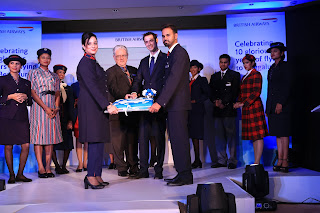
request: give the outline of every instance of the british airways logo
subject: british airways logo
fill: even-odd
[[[278,18],[267,18],[263,19],[260,19],[264,21],[268,21],[277,22],[278,20]]]
[[[34,27],[18,27],[16,28],[23,29],[27,29],[29,31],[33,31],[34,29]]]
[[[25,34],[26,32],[33,31],[34,29],[34,27],[30,27],[26,26],[28,27],[17,27],[13,29],[11,28],[12,29],[8,29],[0,30],[0,33],[5,34]]]

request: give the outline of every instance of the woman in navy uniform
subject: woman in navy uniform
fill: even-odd
[[[108,117],[104,112],[107,108],[110,114],[118,113],[116,106],[110,105],[108,98],[108,91],[106,79],[106,74],[101,66],[96,62],[95,55],[98,50],[98,43],[96,35],[86,31],[82,36],[82,47],[85,52],[77,67],[77,76],[80,86],[80,90],[78,102],[79,135],[79,140],[81,143],[88,142],[88,162],[87,169],[88,173],[84,180],[85,188],[89,186],[93,189],[101,189],[110,183],[102,181],[102,165],[104,146],[104,142],[110,142],[110,134],[108,130],[109,128],[109,121]]]
[[[31,91],[31,82],[20,77],[19,74],[21,67],[26,64],[26,60],[17,55],[10,55],[8,58],[4,59],[4,63],[9,67],[10,71],[8,75],[0,77],[0,144],[5,146],[5,157],[10,175],[8,182],[10,184],[17,182],[30,182],[33,181],[22,174],[28,157],[30,137],[30,130],[27,106],[32,104]],[[21,145],[20,161],[18,173],[16,178],[13,169],[13,155],[12,150],[14,144]]]
[[[290,128],[291,120],[291,114],[292,102],[290,97],[291,90],[292,74],[291,74],[286,61],[284,61],[285,56],[283,52],[287,50],[283,43],[280,42],[270,43],[270,47],[266,52],[271,53],[271,57],[275,62],[270,68],[268,72],[268,92],[266,106],[266,113],[268,117],[269,131],[270,136],[276,136],[277,145],[278,149],[278,160],[277,165],[272,169],[275,171],[279,171],[288,172],[288,161],[289,141],[289,137],[291,134]]]
[[[69,157],[70,151],[74,148],[73,144],[72,129],[73,128],[72,121],[73,107],[74,103],[72,93],[72,88],[66,84],[63,80],[67,71],[67,67],[63,65],[59,64],[53,67],[54,71],[58,76],[60,80],[60,109],[59,113],[60,115],[60,119],[63,142],[58,144],[55,144],[53,153],[52,158],[55,165],[55,170],[57,174],[66,174],[70,172],[66,169],[66,165]],[[59,165],[56,154],[55,150],[63,150],[64,152],[63,158],[63,162],[61,166]]]
[[[204,68],[202,64],[196,60],[192,60],[190,63],[190,72],[192,76],[189,85],[190,85],[191,99],[192,110],[189,113],[188,126],[189,132],[189,136],[192,140],[194,148],[195,156],[195,161],[191,164],[192,168],[202,168],[202,163],[200,159],[199,148],[199,140],[203,140],[204,130],[204,101],[208,99],[209,95],[209,89],[208,82],[206,78],[199,75],[200,71]]]

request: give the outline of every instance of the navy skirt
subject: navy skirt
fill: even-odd
[[[19,145],[30,142],[30,128],[29,121],[27,120],[16,120],[4,118],[0,118],[0,144],[3,145]]]

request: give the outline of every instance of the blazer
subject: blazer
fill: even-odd
[[[127,76],[118,65],[115,65],[106,70],[107,81],[107,85],[109,90],[109,102],[113,102],[119,99],[124,99],[126,94],[132,93],[131,92],[131,87],[129,80]],[[127,68],[130,74],[133,79],[135,78],[137,73],[137,69],[135,67],[129,66],[127,64]],[[110,120],[112,120],[127,119],[124,113],[114,115],[110,115]]]
[[[131,87],[129,80],[127,76],[122,70],[120,66],[116,65],[113,66],[106,70],[107,80],[107,84],[109,91],[109,99],[112,103],[113,102],[119,99],[124,99],[126,94],[131,93]],[[133,79],[135,78],[137,73],[137,69],[135,67],[129,66],[127,64],[127,68],[130,74]]]
[[[235,103],[239,94],[240,90],[240,73],[232,70],[228,69],[225,74],[222,80],[221,77],[221,71],[214,73],[211,77],[210,84],[211,91],[210,98],[212,102],[219,99],[222,100],[222,104],[226,107],[224,109],[220,109],[219,107],[214,106],[213,116],[218,117],[236,117],[237,115],[237,110],[233,108],[233,103]]]
[[[109,104],[108,95],[108,89],[106,83],[106,75],[104,71],[100,65],[95,61],[97,60],[90,59],[85,56],[83,56],[78,65],[77,70],[77,78],[79,82],[80,88],[78,103],[79,134],[79,142],[109,142],[110,133],[107,131],[109,128],[108,116],[103,112]]]
[[[282,113],[289,113],[291,110],[291,100],[292,78],[292,74],[288,68],[288,64],[284,61],[280,61],[276,67],[275,63],[271,66],[268,72],[268,92],[266,104],[266,113],[269,114],[275,113],[276,103],[282,104]]]
[[[191,88],[191,101],[194,100],[195,100],[195,104],[202,104],[203,106],[203,102],[207,100],[209,97],[209,87],[207,79],[204,77],[198,76],[196,80],[192,83]],[[193,107],[194,103],[193,105],[192,103],[192,109]]]
[[[190,61],[189,56],[186,50],[178,44],[177,44],[167,58],[165,68],[165,84],[162,90],[161,94],[158,98],[156,102],[163,107],[168,111],[191,110],[191,101],[189,85],[189,77]]]
[[[136,78],[134,78],[132,89],[132,92],[136,92],[137,94],[141,94],[142,90],[147,89],[151,89],[151,88],[157,91],[157,93],[154,98],[155,102],[160,95],[165,82],[164,80],[165,76],[165,66],[167,55],[162,52],[160,50],[160,52],[157,58],[152,74],[150,76],[149,64],[149,60],[150,56],[149,55],[144,58],[140,61],[140,64],[138,69]]]
[[[10,73],[8,75],[2,76],[0,78],[0,117],[2,118],[20,120],[28,120],[28,111],[26,105],[31,106],[32,104],[31,89],[31,82],[28,80],[19,77],[19,81],[18,86],[15,82],[13,78]],[[12,99],[8,100],[7,99],[8,95],[13,94],[15,93],[22,93],[26,94],[28,98],[25,102],[21,103],[18,102]]]

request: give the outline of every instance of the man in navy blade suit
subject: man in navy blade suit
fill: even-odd
[[[132,177],[136,179],[149,177],[148,169],[149,165],[148,163],[149,153],[149,141],[155,143],[157,148],[157,153],[155,169],[155,179],[162,179],[163,165],[165,150],[165,140],[166,116],[163,109],[156,113],[152,114],[148,112],[143,112],[141,113],[139,129],[139,142],[140,164],[140,172],[136,176]],[[137,98],[137,94],[141,94],[141,89],[153,89],[157,91],[154,101],[156,101],[161,93],[164,84],[166,55],[158,49],[157,42],[158,42],[157,35],[151,32],[148,32],[143,35],[143,40],[147,48],[150,52],[150,54],[141,60],[136,77],[133,82],[132,93],[128,96],[132,98]]]
[[[223,167],[228,167],[228,169],[235,169],[237,165],[236,151],[237,133],[236,125],[237,119],[237,110],[233,108],[233,104],[235,103],[240,91],[240,73],[232,70],[227,67],[230,65],[230,55],[224,54],[219,57],[219,64],[221,71],[214,73],[211,77],[210,83],[211,93],[211,99],[214,104],[213,117],[214,115],[215,141],[218,159],[218,162],[214,162],[214,164],[210,167],[214,168]],[[229,150],[230,156],[229,160],[226,151],[227,144]]]
[[[165,84],[161,94],[157,99],[155,103],[150,107],[149,111],[153,113],[159,111],[161,107],[165,108],[168,113],[168,128],[174,162],[175,167],[178,173],[177,176],[172,179],[165,179],[165,180],[169,186],[177,186],[193,184],[193,177],[191,169],[190,147],[188,135],[188,129],[187,125],[188,121],[188,112],[191,108],[191,102],[189,84],[189,76],[190,60],[187,51],[178,44],[178,35],[176,27],[173,25],[169,24],[162,27],[162,39],[165,46],[169,48],[165,68]]]

